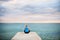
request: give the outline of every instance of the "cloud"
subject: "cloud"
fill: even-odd
[[[9,22],[8,23],[12,22],[25,23],[31,23],[29,22],[33,23],[37,22],[38,23],[44,22],[43,23],[49,22],[47,23],[51,22],[49,23],[54,22],[60,23],[58,22],[60,22],[60,18],[58,14],[54,15],[56,14],[52,15],[10,15],[12,14],[5,16],[0,18],[2,21],[0,22],[7,22],[5,23]]]
[[[5,14],[6,10],[1,4],[0,6],[0,16],[3,16]]]
[[[11,9],[11,10],[14,9],[14,13],[17,9],[18,11],[30,12],[30,13],[41,13],[43,11],[44,12],[45,10],[47,10],[47,7],[48,9],[52,8],[52,9],[55,9],[57,11],[58,10],[57,3],[56,1],[54,1],[53,0],[50,2],[46,0],[46,1],[41,1],[41,0],[40,1],[38,0],[38,1],[35,0],[35,1],[30,1],[30,0],[28,1],[28,0],[23,0],[21,1],[21,0],[16,0],[16,1],[13,1],[11,2],[10,3],[8,2],[8,4],[7,3],[5,3],[5,7],[7,7],[7,9]],[[42,2],[40,3],[40,2]],[[4,5],[4,4],[3,4]],[[11,8],[12,8],[12,9]]]
[[[2,17],[7,17],[8,16],[8,17],[11,17],[11,18],[14,17],[14,18],[16,17],[19,16],[18,19],[21,15],[27,15],[28,14],[28,15],[33,15],[34,14],[35,15],[36,14],[44,16],[44,17],[41,17],[41,20],[43,18],[44,19],[44,17],[47,19],[51,18],[50,19],[59,19],[60,16],[59,17],[60,9],[59,9],[59,2],[57,0],[50,0],[48,1],[48,0],[12,0],[13,1],[5,2],[1,4],[1,6],[0,6],[0,15],[4,15]],[[51,16],[51,15],[54,15],[52,17],[49,17],[49,15]],[[45,16],[49,17],[49,18],[46,18]],[[3,9],[1,9],[2,7]],[[3,12],[2,10],[4,10]],[[39,17],[37,17],[39,19]],[[58,15],[56,16],[56,15]]]
[[[23,10],[27,12],[27,11],[32,13],[37,13],[38,14],[38,13],[53,13],[58,11],[60,9],[58,7],[59,6],[57,0],[53,1],[53,0],[51,0],[51,2],[48,1],[48,2],[43,2],[43,1],[41,3],[39,3],[40,1],[39,2],[33,2],[33,3],[26,5],[21,8]],[[53,11],[54,9],[55,11]],[[53,10],[52,9],[53,9]],[[46,11],[47,10],[47,11]],[[49,11],[50,10],[50,11]],[[51,11],[52,10],[52,11]],[[49,12],[48,11],[49,11]]]
[[[0,0],[1,1],[11,1],[9,0]]]
[[[52,14],[58,11],[56,10],[58,9],[55,9],[51,7],[43,7],[42,5],[40,6],[35,6],[27,5],[21,8],[21,10],[28,12],[30,12],[36,14]]]

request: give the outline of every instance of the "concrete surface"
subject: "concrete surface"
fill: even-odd
[[[25,32],[19,32],[10,40],[41,40],[41,37],[36,34],[38,33],[34,32],[31,32],[28,34],[23,33]]]

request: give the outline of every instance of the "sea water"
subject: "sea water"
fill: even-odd
[[[60,23],[27,23],[30,27],[30,31],[32,32],[36,32],[42,39],[43,40],[60,40]],[[25,23],[0,23],[0,40],[11,40],[12,37],[18,32],[24,32],[24,27]]]

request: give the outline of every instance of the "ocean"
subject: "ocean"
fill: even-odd
[[[27,24],[28,24],[29,28],[30,26],[30,31],[32,32],[36,32],[42,39],[43,40],[60,40],[60,23],[0,23],[0,40],[11,40],[12,37],[18,32],[24,32],[24,25]]]

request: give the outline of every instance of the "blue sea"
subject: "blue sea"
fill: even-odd
[[[36,32],[42,39],[43,40],[60,40],[60,23],[27,23],[30,27],[30,31],[32,32]],[[11,40],[12,37],[18,32],[24,32],[24,27],[25,23],[0,23],[0,40]]]

